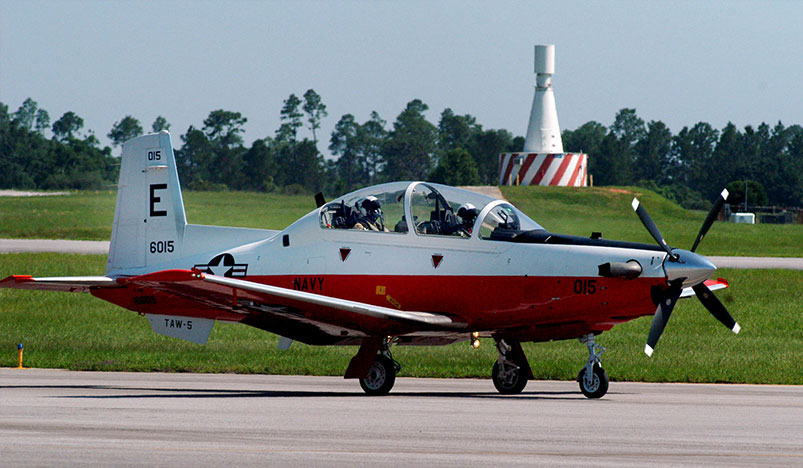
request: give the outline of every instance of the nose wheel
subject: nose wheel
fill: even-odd
[[[590,334],[579,338],[579,341],[587,346],[589,351],[589,357],[586,365],[580,371],[577,379],[580,389],[584,396],[591,399],[597,399],[602,397],[607,393],[609,385],[609,378],[606,372],[601,365],[601,355],[605,350],[605,348],[595,343],[595,336]]]

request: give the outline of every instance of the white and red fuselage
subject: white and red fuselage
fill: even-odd
[[[195,270],[257,283],[401,310],[424,311],[448,316],[468,330],[507,337],[521,342],[573,338],[610,329],[613,325],[655,312],[656,305],[652,289],[666,287],[665,253],[656,246],[589,239],[582,245],[569,236],[548,235],[553,239],[572,239],[572,243],[516,242],[493,234],[499,227],[498,211],[517,217],[518,227],[509,231],[538,231],[540,227],[505,201],[446,186],[417,182],[402,182],[371,187],[349,194],[313,211],[284,230],[267,233],[263,239],[219,251],[211,251],[160,264],[154,269],[146,267],[124,272],[125,276],[136,276],[156,270]],[[257,292],[237,291],[219,285],[218,294],[232,296],[231,304],[252,303],[269,305],[262,312],[221,308],[218,300],[208,305],[170,291],[126,289],[94,289],[92,294],[137,312],[192,316],[229,321],[242,321],[293,339],[314,344],[355,344],[364,336],[400,336],[401,343],[440,344],[469,338],[465,332],[422,330],[410,325],[281,298],[266,299]],[[437,191],[455,213],[460,205],[470,203],[479,208],[474,227],[457,235],[425,231],[407,219],[421,223],[419,212],[432,216],[434,200],[425,196]],[[395,210],[385,202],[384,231],[332,226],[325,219],[328,207],[353,207],[372,195],[388,201],[401,197]],[[641,265],[641,273],[635,278],[600,276],[600,264],[630,262]],[[289,321],[272,312],[283,307],[291,317]]]

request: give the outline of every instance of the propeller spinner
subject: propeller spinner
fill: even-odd
[[[662,295],[652,322],[645,350],[646,355],[651,356],[675,306],[684,286],[691,285],[694,292],[705,308],[718,320],[735,333],[740,332],[740,327],[704,282],[717,268],[704,257],[694,253],[700,242],[707,233],[717,216],[728,196],[728,190],[723,190],[709,212],[690,251],[673,249],[667,244],[656,225],[646,210],[635,197],[631,205],[645,227],[656,241],[667,253],[667,261],[664,265],[670,287]]]

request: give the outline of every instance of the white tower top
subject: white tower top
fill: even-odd
[[[552,84],[552,76],[555,70],[555,64],[554,45],[536,45],[534,67],[536,75],[536,86],[527,133],[523,150],[524,152],[541,153],[563,153],[563,149]]]

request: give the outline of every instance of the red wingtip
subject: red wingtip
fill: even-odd
[[[0,283],[25,283],[34,281],[32,275],[13,275],[5,278]]]
[[[5,288],[17,288],[22,284],[35,282],[34,281],[33,277],[29,275],[13,275],[7,277],[0,281],[0,287]]]

